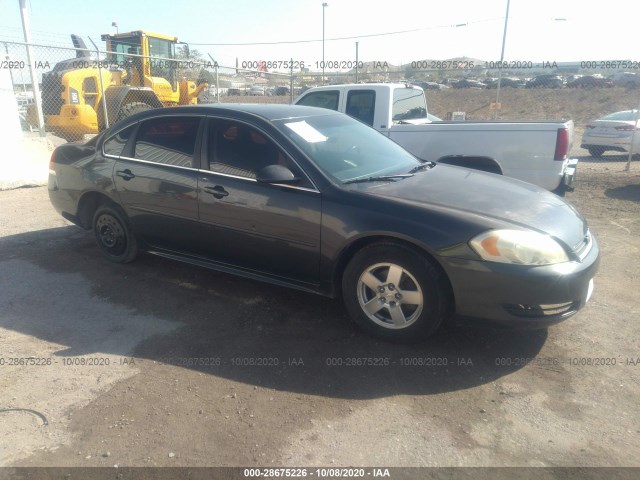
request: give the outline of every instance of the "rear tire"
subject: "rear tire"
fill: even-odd
[[[149,110],[153,108],[149,105],[145,103],[141,102],[132,102],[122,106],[119,112],[118,117],[118,121],[122,120],[137,113]]]
[[[605,151],[604,147],[589,147],[588,150],[590,155],[595,158],[602,158],[603,154]]]
[[[104,256],[110,261],[117,263],[128,263],[134,260],[138,253],[138,248],[136,239],[130,226],[125,214],[114,204],[108,203],[99,206],[94,215],[92,225],[97,244]]]
[[[428,258],[403,245],[392,242],[384,242],[366,246],[353,257],[345,269],[342,281],[342,290],[344,303],[353,321],[363,330],[372,335],[388,340],[404,342],[415,342],[423,340],[431,335],[439,328],[447,314],[449,294],[448,284],[439,269],[434,266]]]

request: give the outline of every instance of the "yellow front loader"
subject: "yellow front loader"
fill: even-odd
[[[176,59],[176,46],[179,40],[175,37],[142,31],[135,31],[113,35],[107,34],[101,37],[106,42],[107,58],[98,59],[92,58],[83,41],[73,34],[72,39],[77,51],[76,58],[62,61],[55,65],[52,71],[42,74],[42,106],[45,119],[45,129],[70,141],[81,140],[85,134],[94,134],[132,114],[145,109],[197,103],[197,95],[209,85],[185,78],[185,72],[193,71],[193,62]]]

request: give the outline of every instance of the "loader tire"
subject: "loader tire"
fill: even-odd
[[[148,110],[154,108],[149,105],[145,103],[141,102],[133,102],[123,105],[121,108],[118,115],[118,122],[137,113]]]

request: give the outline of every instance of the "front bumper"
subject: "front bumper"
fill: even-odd
[[[564,320],[574,315],[586,304],[593,290],[593,279],[598,269],[600,256],[597,242],[594,237],[591,249],[582,261],[574,261],[548,266],[524,266],[450,258],[441,258],[441,263],[452,284],[455,301],[455,315],[467,319],[481,319],[511,326],[527,328],[544,327]]]

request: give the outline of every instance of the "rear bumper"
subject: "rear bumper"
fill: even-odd
[[[561,187],[567,190],[573,190],[573,185],[576,174],[577,167],[579,160],[577,159],[569,159],[564,172]]]
[[[593,290],[593,280],[599,265],[599,248],[594,237],[591,249],[583,261],[574,261],[548,266],[532,267],[448,258],[442,259],[442,264],[450,279],[455,299],[455,314],[466,319],[483,319],[509,326],[527,328],[544,327],[564,320],[574,315],[586,304]]]

